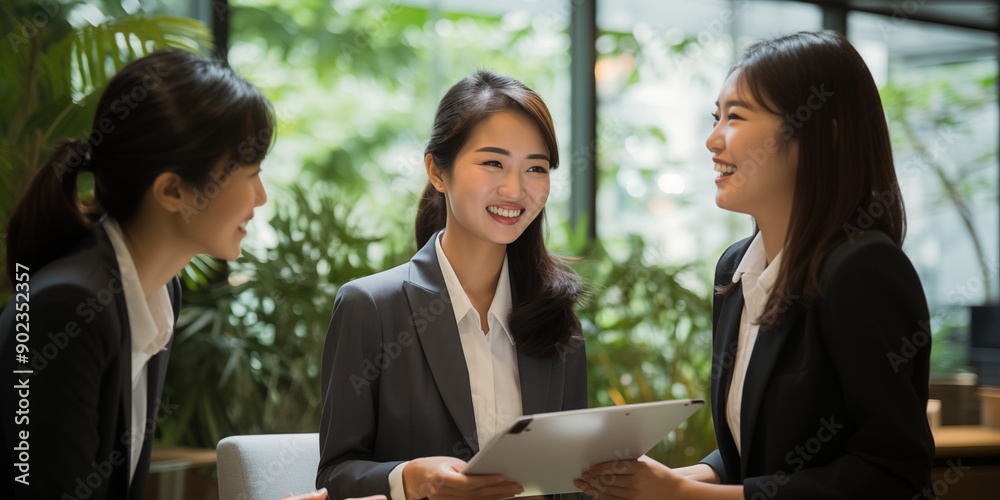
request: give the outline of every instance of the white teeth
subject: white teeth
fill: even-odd
[[[245,230],[247,226],[248,222],[244,222],[239,225],[240,230],[241,229],[243,229]]]
[[[713,169],[718,172],[722,175],[730,175],[734,173],[737,169],[735,166],[716,163]]]
[[[512,218],[518,217],[523,211],[523,209],[516,210],[512,210],[502,209],[494,206],[490,206],[486,209],[492,213],[503,217]]]

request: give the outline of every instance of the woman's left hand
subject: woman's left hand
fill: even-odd
[[[582,474],[581,478],[574,481],[574,485],[586,494],[601,500],[646,500],[678,497],[686,480],[655,460],[644,455],[635,460],[620,460],[595,465]]]

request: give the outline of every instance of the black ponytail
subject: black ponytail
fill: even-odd
[[[77,194],[77,181],[80,171],[89,168],[90,146],[86,138],[59,142],[49,159],[32,177],[25,191],[14,206],[6,228],[6,270],[12,281],[16,264],[26,266],[32,271],[57,257],[93,230],[92,221],[100,214],[96,208],[83,206]]]

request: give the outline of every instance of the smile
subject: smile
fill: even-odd
[[[517,218],[523,213],[525,209],[505,209],[493,206],[488,206],[487,211],[498,216],[508,218]]]
[[[714,169],[716,172],[720,172],[718,177],[724,177],[732,175],[736,172],[737,168],[735,165],[727,164],[716,163]]]

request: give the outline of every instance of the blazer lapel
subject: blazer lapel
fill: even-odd
[[[479,449],[476,424],[470,388],[470,379],[457,325],[454,319],[454,313],[437,257],[434,243],[438,237],[436,233],[410,261],[409,281],[403,283],[418,337],[438,390],[449,412],[470,448],[476,453]]]
[[[778,356],[791,328],[797,318],[793,317],[774,329],[761,325],[754,346],[747,369],[744,383],[743,394],[740,412],[742,444],[741,449],[741,477],[746,477],[753,437],[753,431],[763,395]]]
[[[558,410],[558,407],[554,408],[549,405],[558,405],[563,398],[550,398],[551,375],[553,360],[532,357],[518,351],[517,355],[520,390],[521,390],[522,410],[522,415],[528,415]]]
[[[713,373],[716,378],[716,383],[712,385],[712,406],[718,421],[727,422],[725,418],[731,379],[736,359],[740,324],[744,302],[742,286],[737,286],[731,293],[723,298],[723,302],[719,316],[716,335],[718,342],[718,346],[714,348]],[[730,453],[724,453],[722,457],[738,457],[739,453],[728,424],[717,426],[720,433],[719,446],[729,448]],[[738,464],[733,460],[726,460],[725,466],[731,476],[738,468]]]
[[[98,251],[103,258],[102,267],[107,269],[112,280],[117,281],[117,290],[110,288],[114,296],[113,306],[117,313],[120,331],[118,351],[119,393],[118,423],[116,431],[117,436],[131,436],[132,398],[132,388],[131,331],[121,273],[113,246],[103,227],[104,217],[94,223]],[[117,485],[112,486],[111,490],[117,490],[124,494],[129,490],[129,478],[132,450],[128,445],[129,440],[120,440],[114,443],[114,449],[120,450],[125,459],[120,468],[124,481]]]

